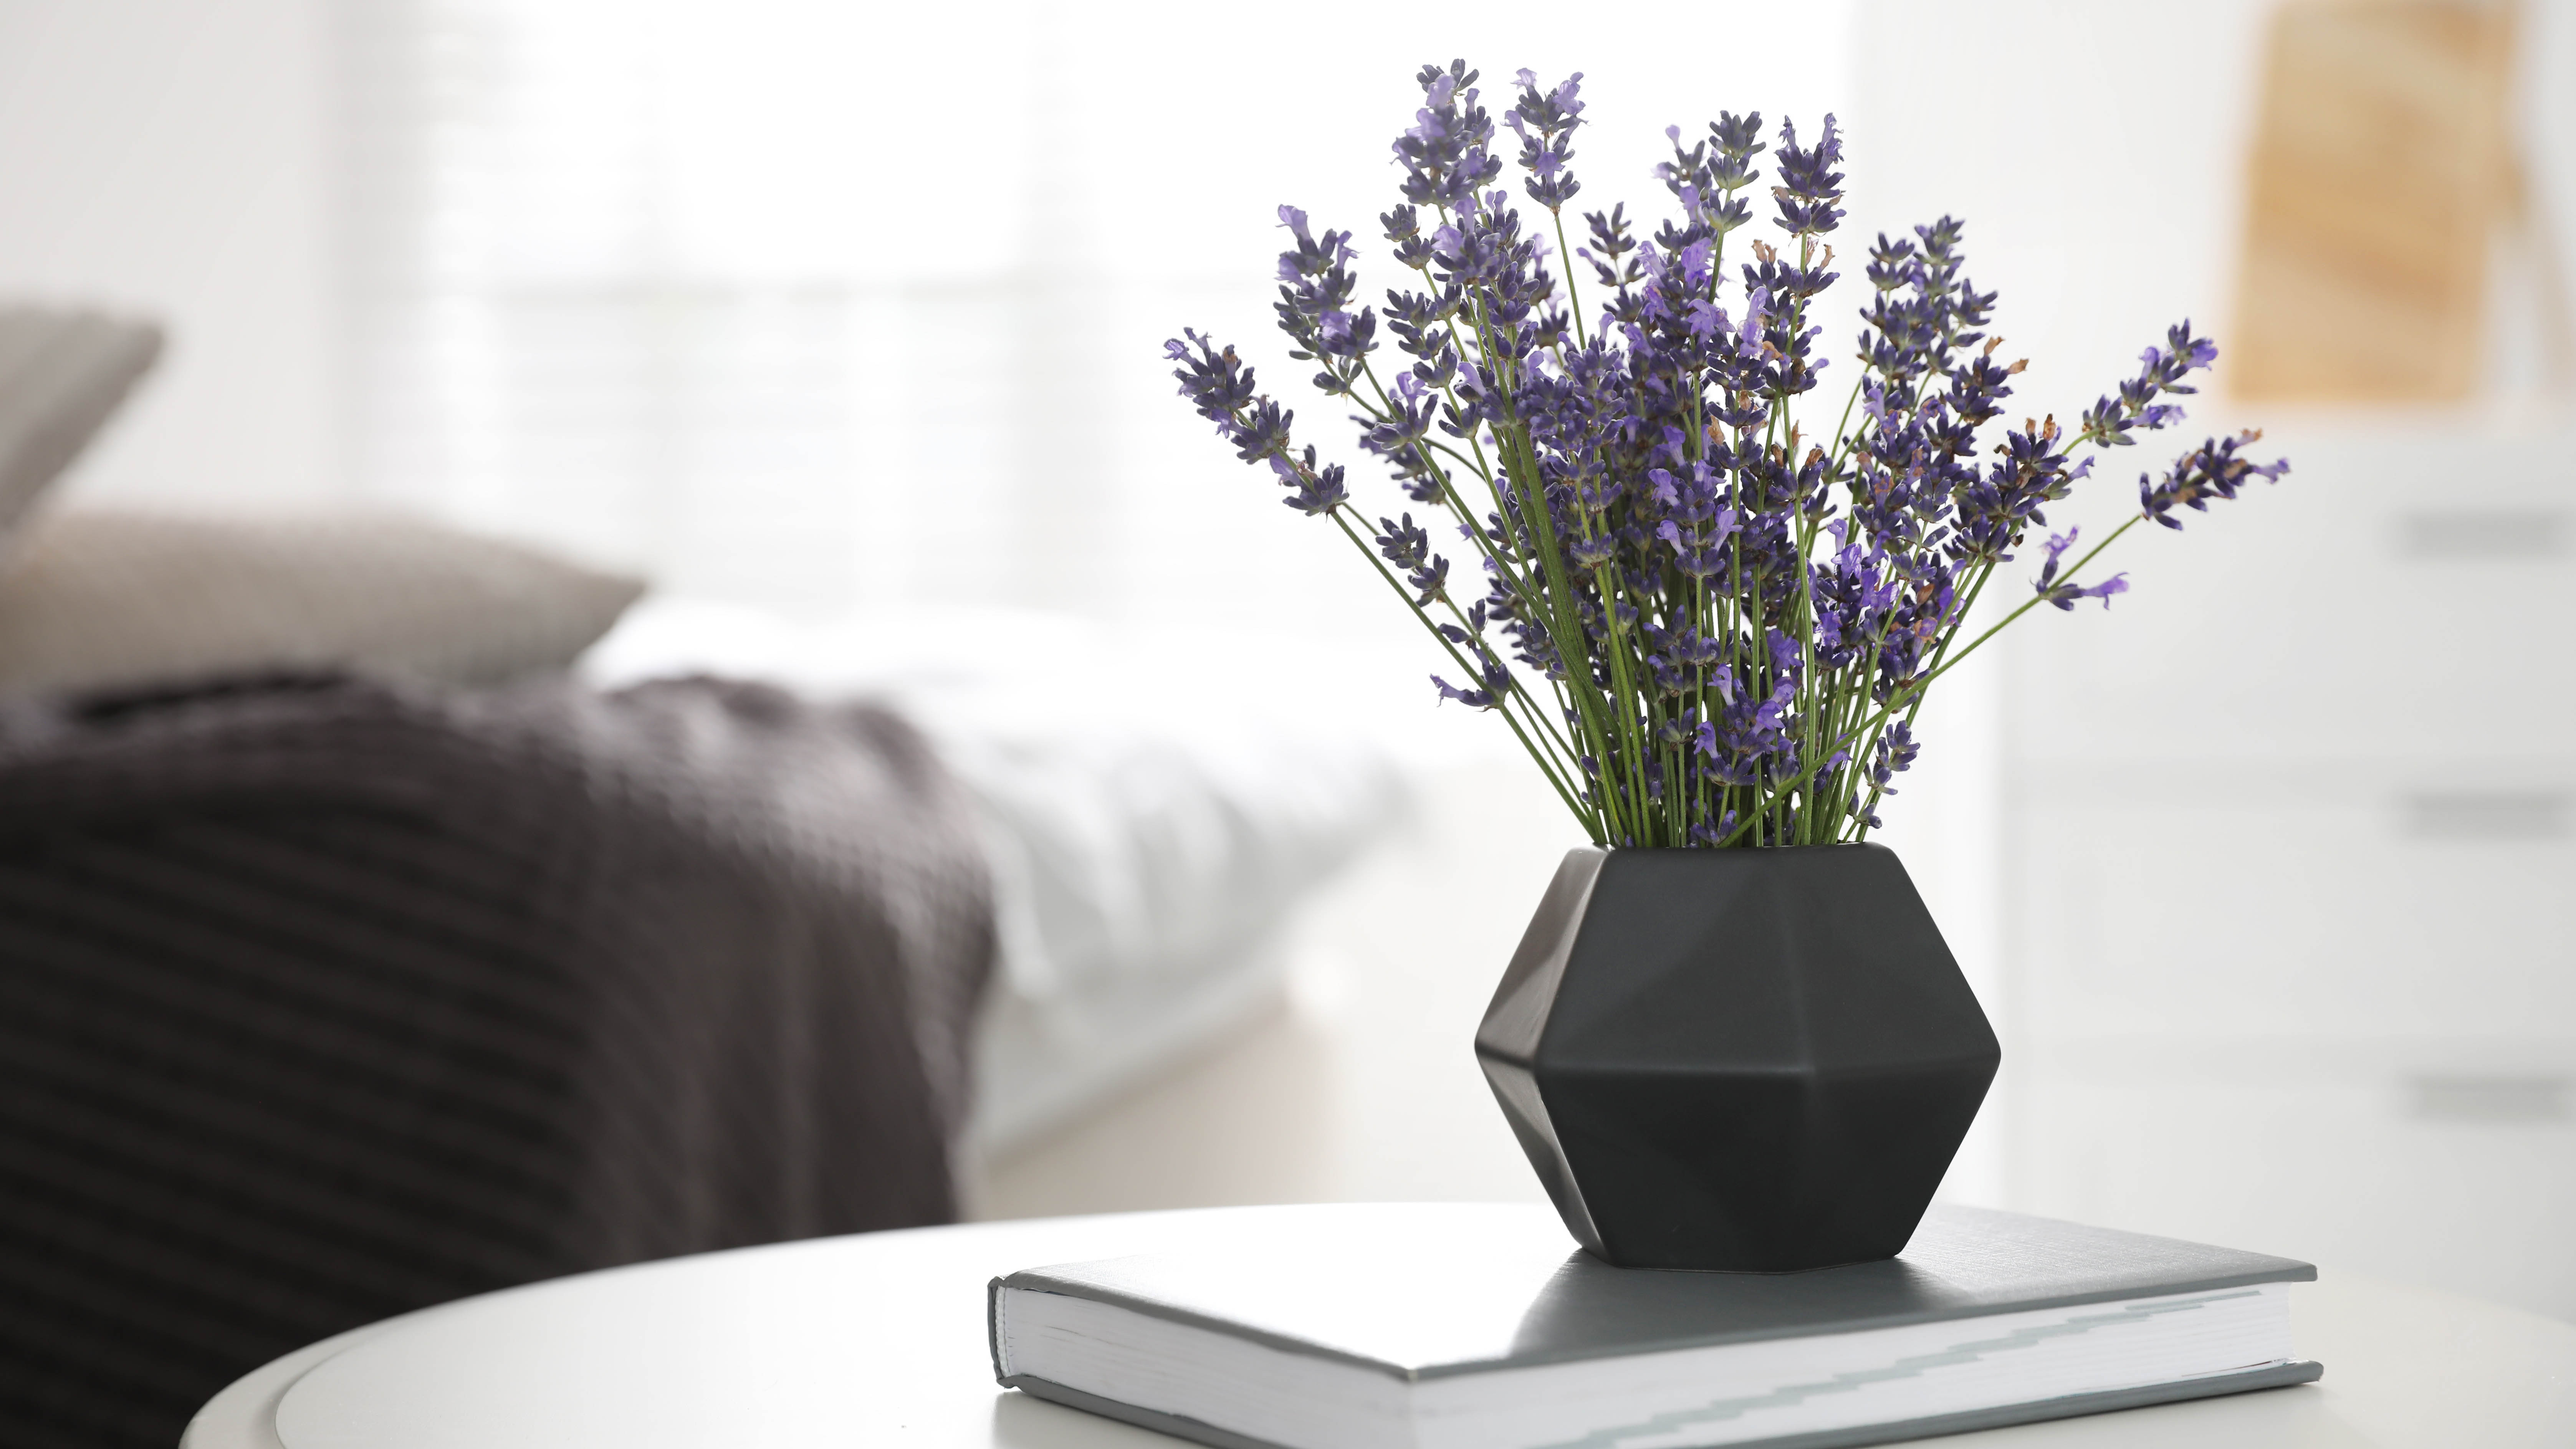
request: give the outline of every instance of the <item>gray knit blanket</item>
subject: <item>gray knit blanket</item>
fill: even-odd
[[[558,681],[459,694],[348,680],[286,680],[84,706],[27,701],[0,707],[0,1444],[170,1446],[195,1407],[233,1377],[303,1343],[394,1313],[509,1284],[685,1252],[951,1219],[951,1140],[962,1122],[968,1024],[993,953],[988,885],[964,807],[918,735],[881,710],[814,707],[767,688],[690,679],[598,695]]]

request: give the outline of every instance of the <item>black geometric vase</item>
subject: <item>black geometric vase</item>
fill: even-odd
[[[1574,849],[1563,862],[1510,964],[1475,1038],[1480,1066],[1571,1234],[1599,1258],[1624,1267],[1786,1272],[1892,1257],[1905,1246],[1976,1114],[2001,1060],[1996,1036],[1895,854],[1866,844],[1762,849]]]

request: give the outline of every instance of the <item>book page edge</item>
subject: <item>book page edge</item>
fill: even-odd
[[[2325,1369],[2317,1361],[2294,1361],[2228,1374],[2049,1399],[1932,1417],[1730,1443],[1724,1449],[1844,1449],[2146,1407],[2154,1405],[2300,1385],[2320,1380]],[[1219,1449],[1293,1449],[1189,1418],[1121,1403],[1030,1375],[1012,1375],[1000,1382],[1037,1398]]]

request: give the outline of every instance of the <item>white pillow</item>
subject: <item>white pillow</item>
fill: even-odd
[[[185,682],[264,671],[343,667],[459,684],[568,666],[644,589],[640,580],[580,567],[530,549],[393,514],[352,511],[230,516],[74,504],[42,512],[26,524],[0,582],[0,690],[80,691]]]

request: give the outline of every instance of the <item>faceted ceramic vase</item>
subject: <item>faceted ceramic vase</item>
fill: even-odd
[[[1477,1057],[1508,1119],[1571,1233],[1596,1256],[1625,1267],[1784,1272],[1886,1258],[1903,1249],[1976,1114],[2001,1060],[1998,1040],[1895,854],[1867,844],[1765,849],[1578,849],[1568,854],[1527,930],[1476,1035]]]

